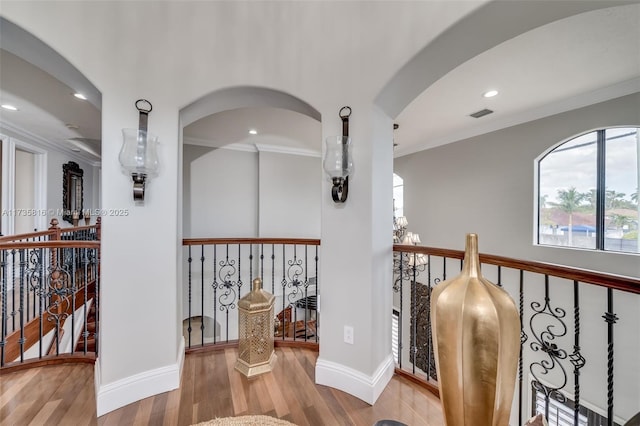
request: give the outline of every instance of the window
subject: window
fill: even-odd
[[[569,405],[559,401],[549,396],[549,404],[547,421],[549,426],[588,426],[587,417],[579,413],[578,421],[578,425],[574,425],[574,417],[573,402],[568,400]],[[546,402],[545,397],[543,393],[534,389],[535,393],[534,408],[535,414],[545,414]]]
[[[397,365],[399,362],[398,358],[399,332],[399,311],[393,308],[392,315],[392,352],[394,360]]]
[[[403,209],[403,179],[398,175],[394,173],[393,176],[393,200],[394,216],[395,218],[399,217],[404,216]]]
[[[638,198],[639,177],[638,168],[640,153],[640,128],[625,127],[604,129],[590,132],[567,141],[547,152],[537,161],[538,181],[538,217],[537,244],[636,253],[640,253],[639,246],[638,219],[640,210]]]
[[[567,397],[563,394],[563,402],[553,396],[545,397],[544,393],[532,387],[532,407],[534,415],[539,414],[545,415],[547,401],[548,399],[548,416],[547,421],[549,426],[600,426],[608,424],[606,416],[601,415],[596,412],[581,405],[578,410],[578,423],[574,422],[575,410],[575,402]],[[617,423],[613,422],[613,426],[621,426]]]

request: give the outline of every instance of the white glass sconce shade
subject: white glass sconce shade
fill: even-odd
[[[123,171],[127,175],[140,175],[144,176],[148,179],[158,175],[159,164],[157,152],[158,137],[143,130],[128,128],[122,130],[123,134],[123,144],[119,154],[119,158]]]
[[[351,138],[344,136],[332,136],[325,139],[326,147],[325,157],[323,163],[323,167],[326,173],[332,178],[345,178],[353,172],[353,164]]]

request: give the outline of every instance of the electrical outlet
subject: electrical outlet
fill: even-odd
[[[352,326],[344,326],[344,342],[350,344],[354,344],[354,330]]]

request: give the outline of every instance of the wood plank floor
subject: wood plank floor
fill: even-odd
[[[345,393],[328,387],[315,385],[314,374],[317,352],[305,349],[282,347],[276,349],[278,360],[273,372],[250,380],[234,370],[237,353],[235,348],[212,352],[186,355],[181,387],[176,390],[151,397],[124,407],[96,419],[93,365],[68,365],[50,366],[2,375],[0,387],[0,425],[190,425],[217,417],[258,414],[282,418],[298,425],[372,425],[379,419],[394,419],[410,425],[443,425],[440,401],[427,391],[403,378],[395,375],[373,407]]]

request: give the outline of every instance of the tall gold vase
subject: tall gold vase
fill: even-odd
[[[440,394],[446,425],[451,426],[475,425],[490,426],[507,426],[514,392],[520,344],[520,324],[518,311],[514,302],[507,292],[482,277],[478,252],[478,238],[476,234],[467,234],[465,256],[461,275],[436,285],[431,298],[431,317]]]

